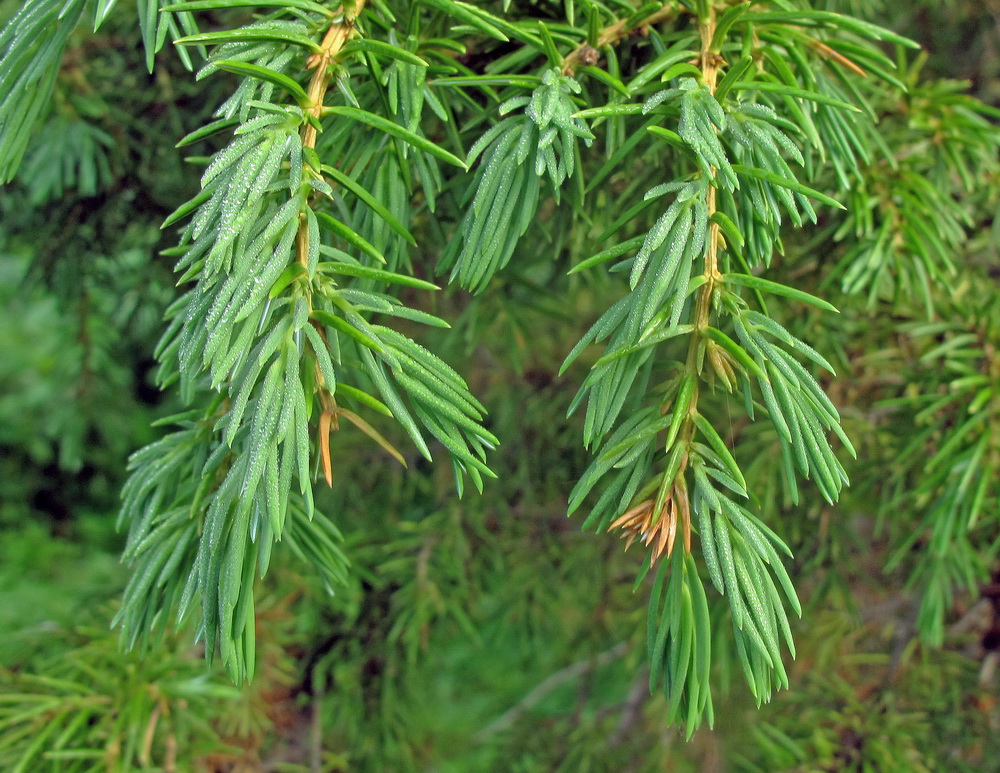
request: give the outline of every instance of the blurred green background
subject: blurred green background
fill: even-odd
[[[497,283],[481,297],[452,293],[443,301],[456,324],[431,346],[459,369],[491,410],[494,429],[504,443],[485,497],[455,500],[449,470],[420,463],[403,472],[365,443],[337,442],[336,485],[317,494],[317,503],[343,529],[353,566],[352,585],[331,597],[292,564],[278,565],[263,585],[258,637],[261,665],[253,686],[235,690],[217,668],[208,671],[187,630],[145,659],[120,653],[108,625],[126,578],[114,520],[128,454],[158,435],[151,422],[178,410],[177,397],[152,386],[153,352],[165,307],[175,297],[170,259],[158,255],[174,238],[158,224],[197,188],[198,171],[173,144],[204,121],[206,106],[222,101],[224,82],[194,82],[169,52],[147,76],[130,12],[119,12],[100,31],[71,43],[51,112],[17,182],[0,190],[0,692],[36,695],[44,712],[79,711],[94,743],[132,744],[157,769],[224,771],[567,771],[1000,770],[1000,724],[995,683],[983,678],[1000,645],[982,634],[982,615],[958,616],[942,648],[923,648],[914,639],[914,603],[901,572],[884,574],[885,551],[857,499],[817,518],[806,530],[820,536],[798,568],[807,611],[796,632],[800,653],[789,674],[794,687],[758,713],[736,670],[721,668],[715,732],[701,731],[690,744],[663,722],[662,698],[648,698],[642,639],[646,599],[631,589],[642,556],[622,553],[618,540],[586,534],[565,517],[565,496],[587,463],[576,418],[564,418],[576,381],[555,376],[562,358],[606,299],[595,287],[558,300],[531,283]],[[928,75],[969,80],[973,92],[992,105],[1000,103],[1000,1],[836,2],[901,31],[925,45]],[[8,715],[0,721],[0,747],[17,742]],[[18,3],[3,2],[0,17],[7,18]],[[967,598],[959,611],[985,610]]]

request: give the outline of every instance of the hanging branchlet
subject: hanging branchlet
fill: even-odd
[[[666,144],[688,176],[672,165],[676,181],[656,185],[642,202],[674,198],[646,235],[626,240],[583,263],[588,267],[638,251],[613,268],[629,271],[631,292],[603,315],[568,356],[564,369],[591,344],[607,340],[605,354],[594,364],[570,410],[587,401],[584,441],[597,456],[570,496],[572,513],[602,478],[610,478],[584,525],[623,529],[630,542],[640,537],[651,550],[649,564],[667,555],[656,575],[650,620],[653,685],[661,673],[674,718],[686,720],[689,732],[711,714],[707,667],[690,668],[690,649],[708,648],[708,640],[691,640],[688,627],[676,626],[676,614],[704,597],[697,573],[673,558],[671,534],[680,512],[693,519],[711,582],[728,599],[737,651],[753,694],[761,701],[787,682],[779,642],[794,652],[785,605],[799,612],[798,600],[778,553],[789,553],[785,543],[753,514],[744,474],[701,386],[706,384],[742,394],[749,419],[762,409],[778,434],[791,498],[798,501],[797,474],[812,480],[826,500],[835,501],[848,477],[829,440],[832,433],[853,454],[835,406],[802,361],[833,371],[824,357],[769,316],[765,294],[834,310],[830,304],[796,288],[773,282],[757,274],[780,248],[783,218],[798,226],[818,219],[812,201],[840,208],[833,198],[802,183],[791,164],[804,165],[822,131],[805,130],[777,112],[782,103],[800,118],[815,106],[853,116],[859,109],[811,76],[805,82],[788,68],[754,52],[761,41],[782,39],[800,67],[817,52],[834,62],[828,51],[798,32],[785,36],[786,25],[840,27],[839,17],[805,12],[759,12],[746,2],[718,12],[711,2],[693,7],[694,29],[676,37],[661,78],[676,84],[647,98],[639,112],[669,122],[645,126],[649,133]],[[659,365],[656,349],[687,339],[687,355],[682,363]],[[650,381],[660,381],[659,406],[636,410]],[[601,237],[605,239],[645,207],[636,206]],[[879,39],[883,32],[854,26],[849,32]],[[622,111],[610,108],[587,111],[597,117]],[[665,593],[662,612],[652,613]],[[707,616],[707,606],[693,614]]]
[[[324,105],[332,77],[349,58],[362,63],[370,51],[425,68],[418,56],[380,40],[364,43],[363,2],[332,15],[317,13],[286,22],[280,13],[237,30],[190,35],[179,44],[217,44],[204,73],[223,69],[246,78],[219,112],[219,120],[185,139],[184,145],[235,125],[232,142],[215,155],[202,178],[202,192],[172,215],[167,224],[191,216],[176,252],[183,281],[196,283],[171,312],[173,320],[159,349],[162,384],[177,378],[188,403],[208,387],[224,396],[196,433],[202,466],[185,470],[192,483],[177,486],[196,501],[176,500],[166,516],[157,511],[163,502],[155,469],[136,462],[123,514],[138,542],[163,518],[176,530],[178,550],[153,595],[145,584],[148,573],[162,564],[162,544],[153,558],[137,548],[127,555],[138,564],[143,580],[129,591],[120,619],[126,644],[136,643],[176,603],[182,620],[198,598],[208,657],[218,647],[234,681],[251,677],[253,669],[253,582],[266,571],[273,543],[287,540],[293,552],[322,563],[326,578],[342,578],[345,561],[333,526],[313,510],[312,481],[317,465],[330,485],[334,484],[329,433],[347,424],[361,431],[405,466],[405,458],[361,412],[391,416],[401,423],[423,455],[431,458],[420,425],[441,442],[452,456],[459,487],[467,474],[479,489],[492,472],[483,460],[498,440],[481,425],[486,412],[454,369],[407,337],[369,319],[373,313],[444,326],[444,320],[408,308],[382,290],[387,284],[434,291],[434,284],[383,268],[387,259],[353,227],[328,211],[337,186],[349,191],[411,241],[410,233],[353,178],[321,160],[315,148],[324,121],[335,120],[418,149],[438,161],[463,166],[457,157],[369,105]],[[295,65],[311,73],[307,89],[295,80]],[[188,571],[182,592],[174,584]],[[310,423],[319,427],[314,443]],[[180,9],[199,10],[195,2]]]

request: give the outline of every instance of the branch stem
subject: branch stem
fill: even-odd
[[[716,283],[720,276],[718,269],[718,250],[720,235],[720,226],[710,220],[717,210],[717,187],[710,181],[707,197],[707,210],[710,223],[703,275],[706,281],[699,290],[696,305],[695,324],[696,334],[692,341],[692,351],[698,347],[699,332],[708,326],[711,308],[711,301]],[[711,43],[715,33],[716,25],[714,6],[709,5],[709,14],[700,24],[700,36],[701,42],[700,65],[705,83],[710,92],[714,95],[717,85],[720,62],[720,56],[711,51]]]
[[[301,136],[303,148],[315,149],[318,133],[314,122],[320,119],[326,94],[331,78],[330,67],[341,50],[353,34],[357,15],[361,13],[366,0],[356,0],[349,14],[346,2],[341,7],[342,13],[340,19],[333,22],[327,31],[320,45],[320,51],[307,59],[306,66],[313,71],[307,92],[309,99],[309,106],[307,110],[313,120],[306,122],[302,129]],[[296,254],[298,262],[306,268],[308,264],[309,236],[305,217],[301,217],[296,240]]]
[[[698,356],[703,337],[703,332],[710,320],[712,300],[716,284],[721,275],[718,270],[718,250],[720,238],[720,226],[710,220],[717,210],[717,187],[710,181],[706,201],[707,214],[710,222],[703,275],[705,280],[698,291],[695,304],[694,327],[687,359],[687,370],[697,378],[699,370]],[[709,3],[707,16],[699,20],[699,30],[701,45],[699,64],[706,86],[713,95],[716,89],[721,58],[710,49],[716,28],[715,7]],[[690,439],[693,434],[693,423],[690,416],[681,434],[681,438]],[[696,379],[695,392],[690,403],[689,412],[696,412],[699,393],[699,383]]]
[[[347,43],[354,31],[356,17],[363,9],[366,0],[355,0],[353,11],[349,14],[343,6],[341,19],[334,22],[327,31],[320,45],[321,50],[307,59],[306,66],[314,71],[307,92],[310,102],[308,112],[317,119],[321,116],[325,96],[331,77],[330,66],[343,47]],[[315,148],[317,131],[313,123],[308,123],[303,127],[302,139],[304,147]]]
[[[318,133],[316,125],[321,117],[326,94],[331,80],[331,66],[342,49],[354,33],[356,19],[363,9],[366,0],[355,0],[341,3],[341,16],[330,25],[320,45],[320,51],[307,59],[306,68],[314,70],[307,91],[309,102],[307,109],[310,119],[302,126],[301,139],[303,148],[315,149]],[[338,429],[336,400],[328,389],[322,372],[317,361],[314,368],[319,397],[324,410],[320,423],[319,443],[327,482],[332,485],[329,449],[329,429]],[[308,270],[310,246],[310,238],[307,219],[304,213],[300,212],[295,244],[297,262]],[[312,311],[312,293],[306,290],[310,314]],[[325,340],[325,333],[320,325],[313,323],[321,337]]]
[[[676,6],[672,3],[665,3],[662,8],[652,14],[637,25],[630,26],[627,19],[623,19],[603,29],[600,33],[595,47],[586,42],[579,45],[563,59],[562,74],[572,76],[575,72],[576,68],[583,64],[588,64],[596,60],[595,52],[606,47],[616,45],[629,36],[637,29],[642,30],[666,20],[675,14]]]
[[[703,274],[704,282],[699,289],[695,302],[694,327],[691,337],[686,366],[688,373],[694,377],[694,390],[687,407],[687,415],[676,442],[690,448],[694,438],[695,428],[694,417],[697,413],[700,393],[700,357],[704,336],[704,331],[709,325],[713,298],[717,281],[721,276],[718,269],[718,251],[720,240],[720,226],[711,220],[717,209],[717,186],[710,180],[706,200],[706,206],[709,225]],[[719,69],[722,62],[721,57],[712,51],[711,45],[716,29],[716,15],[714,5],[709,4],[707,15],[699,20],[699,29],[701,45],[699,64],[707,88],[714,95],[717,86]],[[682,478],[687,467],[688,457],[686,452],[674,479]],[[690,552],[690,545],[686,544],[687,551]]]

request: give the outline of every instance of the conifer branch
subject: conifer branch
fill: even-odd
[[[651,188],[643,199],[649,203],[672,194],[674,199],[644,237],[628,240],[583,262],[591,266],[640,248],[622,267],[630,270],[630,292],[599,319],[566,360],[567,365],[591,342],[609,338],[608,350],[594,365],[572,408],[587,398],[585,444],[595,444],[596,458],[570,495],[572,513],[602,477],[608,480],[584,525],[623,530],[628,546],[639,538],[650,549],[644,571],[656,568],[650,607],[650,687],[663,678],[673,717],[685,716],[689,731],[713,714],[707,683],[707,601],[689,549],[693,518],[712,584],[729,599],[739,660],[756,699],[766,701],[774,688],[788,685],[781,652],[782,643],[795,654],[785,606],[800,614],[799,601],[777,554],[791,551],[748,507],[751,491],[731,444],[714,425],[702,382],[742,391],[750,419],[754,418],[756,392],[779,439],[789,497],[798,502],[796,473],[812,480],[829,503],[836,500],[848,477],[830,442],[830,432],[853,454],[835,406],[798,357],[833,370],[821,355],[769,316],[762,292],[832,310],[830,303],[757,275],[755,268],[768,265],[779,243],[783,211],[797,227],[818,217],[809,199],[840,207],[833,198],[800,182],[787,159],[805,167],[805,157],[768,100],[771,92],[818,104],[822,122],[840,121],[854,106],[824,90],[810,70],[804,87],[790,70],[767,59],[762,72],[754,72],[755,49],[764,34],[753,25],[780,24],[783,32],[796,22],[841,23],[836,15],[756,15],[749,1],[721,8],[710,2],[699,2],[691,26],[649,69],[677,85],[649,96],[640,110],[653,117],[644,129],[682,153],[674,162],[695,164],[698,171]],[[655,348],[686,336],[687,362],[666,375],[658,408],[640,409],[644,384],[658,372]],[[730,37],[742,40],[742,58],[730,64],[721,55],[738,47]],[[655,125],[658,116],[678,116],[677,131]],[[790,44],[799,63],[806,42],[793,35]],[[612,233],[644,207],[635,206],[604,235]],[[677,609],[685,609],[693,628],[677,623]],[[673,550],[679,532],[684,533],[684,551]],[[687,661],[693,651],[700,653],[697,664]]]

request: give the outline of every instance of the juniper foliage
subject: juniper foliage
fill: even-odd
[[[120,513],[131,577],[116,621],[124,647],[149,646],[167,630],[190,622],[236,683],[254,678],[256,585],[277,550],[293,554],[334,593],[352,577],[336,516],[315,508],[315,485],[343,486],[331,447],[346,432],[360,433],[402,465],[448,456],[459,498],[468,482],[489,497],[490,453],[501,443],[464,375],[420,343],[421,326],[446,329],[455,321],[435,312],[435,279],[474,293],[540,291],[556,301],[588,288],[612,300],[566,354],[562,372],[580,384],[567,412],[583,411],[581,442],[591,459],[565,497],[585,528],[621,534],[646,550],[636,586],[648,587],[647,650],[650,690],[663,689],[670,720],[693,730],[713,720],[713,664],[733,650],[758,705],[789,684],[784,652],[795,653],[790,614],[802,615],[788,547],[810,514],[836,505],[852,475],[874,502],[894,547],[889,566],[906,565],[922,600],[917,626],[930,642],[940,642],[956,588],[973,588],[987,576],[1000,503],[1000,378],[990,245],[974,238],[998,201],[997,112],[966,94],[960,83],[922,80],[914,43],[835,2],[565,2],[544,10],[532,4],[373,0],[330,5],[308,0],[195,0],[141,4],[137,18],[150,70],[169,40],[194,80],[222,79],[233,88],[203,126],[177,140],[183,148],[207,148],[199,192],[167,217],[181,292],[170,306],[157,357],[159,386],[176,390],[188,409],[158,422],[172,431],[132,455]],[[0,175],[22,174],[40,191],[93,185],[112,140],[94,126],[65,130],[80,163],[24,154],[45,110],[67,41],[82,18],[99,29],[116,3],[42,2],[23,6],[0,34]],[[854,320],[870,313],[867,348],[891,365],[895,378],[853,405],[879,400],[881,415],[846,415],[842,372],[856,367]],[[917,529],[892,517],[900,509],[919,513]]]

